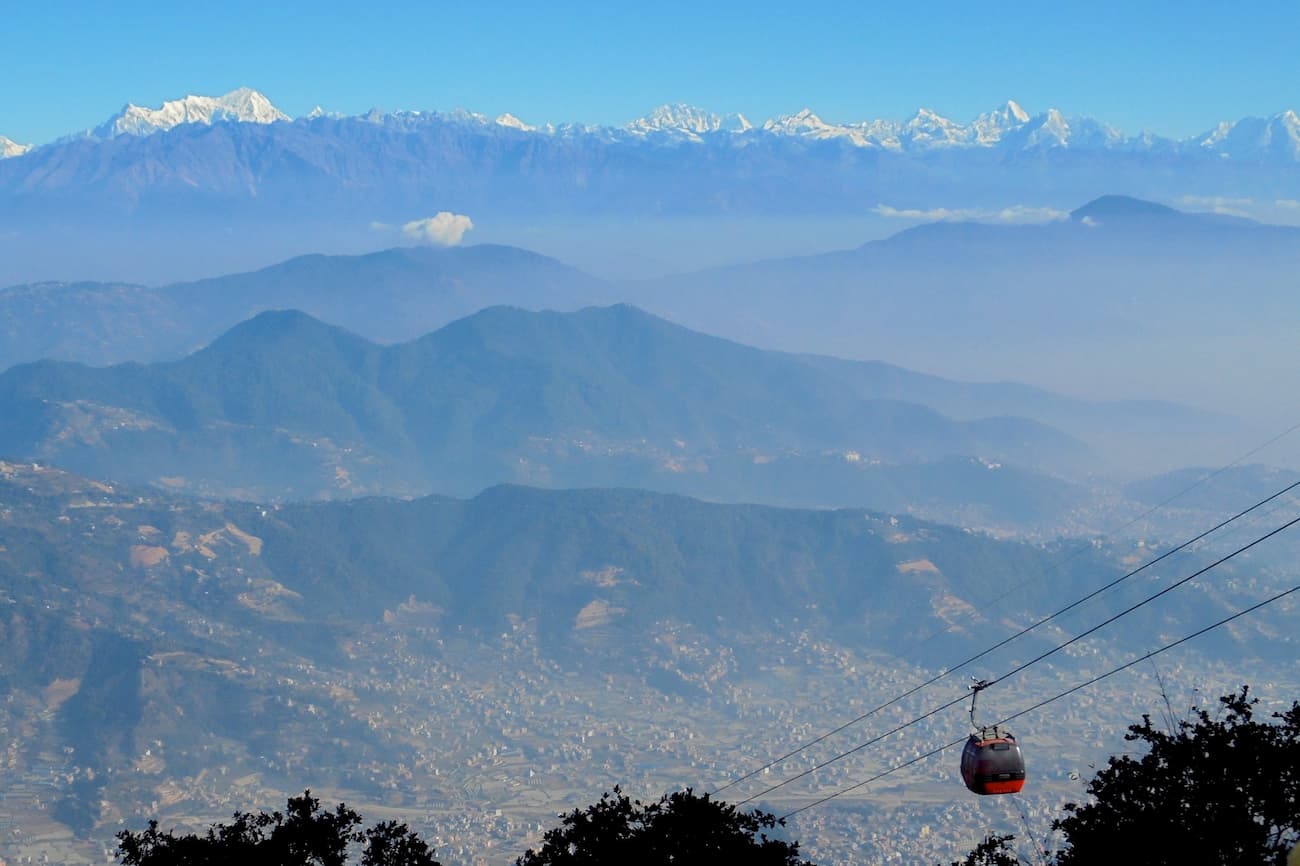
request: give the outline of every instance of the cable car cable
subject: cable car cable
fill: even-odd
[[[988,682],[990,686],[1002,682],[1150,603],[1300,522],[1299,515],[1228,554],[1121,611],[1085,631],[1021,664]],[[747,804],[795,781],[799,780],[887,738],[966,700],[963,695],[869,740],[836,755],[768,788],[745,800],[741,801],[739,805]],[[1005,719],[995,723],[995,727],[1009,720]]]
[[[776,758],[764,765],[713,790],[711,797],[731,788],[857,724],[976,661],[1112,588],[1178,552],[1194,544],[1235,521],[1300,486],[1300,479],[1291,484],[1165,552],[1099,588],[978,653],[954,665],[946,667],[938,674],[886,702]],[[1299,424],[1291,429],[1300,429]]]
[[[1113,530],[1102,534],[1101,538],[1111,537],[1140,522],[1195,489],[1224,473],[1288,435],[1300,429],[1300,421],[1240,455],[1228,463],[1203,476],[1196,481],[1157,503]],[[1011,586],[1000,595],[988,600],[979,610],[991,607],[1014,594],[1034,579],[1029,577]],[[1049,569],[1049,574],[1058,570],[1090,548],[1090,543],[1084,543],[1068,554]],[[960,616],[956,621],[934,632],[912,645],[909,649],[919,648],[937,637],[950,631],[960,620]],[[969,618],[972,612],[968,612],[962,616]]]
[[[1002,719],[998,725],[1013,721],[1147,660],[1262,608],[1294,593],[1300,592],[1300,583],[1290,588],[1161,647],[1147,653],[1113,669],[1074,686],[1067,690]],[[778,820],[782,821],[858,789],[916,763],[962,744],[967,739],[964,737],[933,749],[866,779],[782,815]]]
[[[1040,846],[1029,822],[1026,806],[1018,794],[1012,794],[1011,797],[1018,809],[1024,827],[1036,856],[1035,859],[1040,866],[1047,866],[1046,859],[1046,850]]]

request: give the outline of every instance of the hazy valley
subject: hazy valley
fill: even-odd
[[[510,863],[567,812],[618,786],[642,798],[688,787],[782,814],[808,805],[784,831],[818,864],[950,862],[991,832],[1042,833],[1146,712],[1165,720],[1249,681],[1269,712],[1300,694],[1295,595],[1269,602],[1296,582],[1297,434],[1300,121],[1293,110],[1225,122],[1188,138],[1124,133],[1100,120],[1006,103],[963,123],[924,109],[906,120],[827,121],[808,110],[760,121],[672,104],[625,125],[535,123],[456,110],[289,114],[245,88],[124,110],[92,127],[33,147],[0,137],[0,864],[113,862],[114,833],[149,821],[196,830],[237,810],[272,808],[305,789],[419,830],[447,864]],[[956,771],[970,679],[1015,671],[980,699],[988,718],[1014,718],[1032,779],[1021,799],[967,796]],[[1193,641],[1121,672],[1118,667],[1205,628]],[[872,718],[765,766],[863,713]]]

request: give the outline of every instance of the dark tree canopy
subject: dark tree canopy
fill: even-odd
[[[1091,802],[1065,805],[1066,815],[1053,823],[1069,843],[1058,855],[1059,866],[1082,866],[1145,850],[1143,862],[1151,864],[1281,864],[1300,835],[1300,702],[1284,713],[1272,714],[1277,723],[1255,720],[1247,686],[1238,693],[1220,697],[1221,711],[1215,716],[1198,708],[1171,733],[1153,726],[1148,715],[1125,738],[1146,743],[1148,750],[1142,757],[1112,757],[1087,786]]]
[[[768,837],[782,823],[772,815],[760,812],[741,812],[735,807],[689,790],[665,795],[659,801],[647,804],[631,800],[616,787],[612,795],[606,793],[596,805],[564,815],[561,826],[546,832],[540,850],[530,850],[516,861],[516,866],[595,866],[614,863],[630,866],[713,866],[725,863],[743,863],[749,866],[813,866],[798,857],[798,844]]]
[[[1153,726],[1149,715],[1129,729],[1126,739],[1147,745],[1142,757],[1112,757],[1088,784],[1089,802],[1065,804],[1064,815],[1053,822],[1053,829],[1064,835],[1064,844],[1055,857],[1054,866],[1105,866],[1117,862],[1140,862],[1147,866],[1282,866],[1300,838],[1300,702],[1268,721],[1255,719],[1248,687],[1219,698],[1219,713],[1196,708],[1170,732]],[[1015,836],[990,836],[954,866],[1017,866],[1020,862],[1009,844]]]
[[[289,798],[285,812],[235,813],[231,824],[215,823],[203,836],[192,834],[176,835],[174,831],[159,832],[157,821],[150,821],[147,829],[139,833],[124,831],[118,834],[118,855],[123,866],[225,866],[236,863],[246,866],[346,866],[351,847],[363,845],[361,866],[439,866],[427,844],[402,824],[382,822],[364,831],[358,830],[362,822],[359,814],[340,803],[333,811],[321,810],[319,801],[306,792],[301,797]]]
[[[1020,866],[1020,861],[1010,845],[1016,837],[1012,834],[988,834],[963,860],[951,862],[950,866]]]

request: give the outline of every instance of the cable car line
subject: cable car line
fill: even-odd
[[[956,664],[943,668],[940,673],[884,703],[772,760],[766,764],[713,790],[711,797],[731,788],[857,724],[997,650],[1078,606],[1094,598],[1178,552],[1187,548],[1219,530],[1300,486],[1300,479],[1293,483],[1240,511],[1210,528],[1172,548],[1073,602],[976,654]],[[1300,428],[1298,423],[1292,430]]]
[[[1101,538],[1111,537],[1144,520],[1166,506],[1246,460],[1283,438],[1300,429],[1300,421],[1242,454],[1142,512],[1108,533],[1101,534]],[[1014,594],[1034,578],[1028,577],[986,602],[980,609],[991,607]],[[1048,573],[1055,572],[1091,547],[1085,542],[1052,566]],[[948,632],[955,626],[954,622],[932,633],[913,645],[908,649],[915,649]]]
[[[1004,681],[1150,603],[1300,522],[1299,515],[1198,570],[1134,604],[1062,643],[1017,666],[1011,670],[988,681],[990,686]],[[742,801],[737,805],[743,805],[763,797],[779,788],[805,777],[860,751],[966,700],[963,695],[871,739],[838,754],[770,787]],[[1015,718],[1014,716],[995,723],[995,727]],[[964,738],[957,743],[966,742]]]
[[[1290,588],[1143,655],[1006,717],[996,724],[1000,725],[1023,717],[1061,699],[1141,663],[1157,655],[1181,645],[1288,596],[1300,591],[1300,583]],[[782,815],[779,820],[783,821],[796,815],[844,795],[914,764],[962,744],[967,738],[963,737],[933,749],[870,777]]]
[[[1012,798],[1016,804],[1020,814],[1026,833],[1029,837],[1032,846],[1031,850],[1035,851],[1036,855],[1035,859],[1039,864],[1039,866],[1047,866],[1045,857],[1046,851],[1039,844],[1029,822],[1026,806],[1018,795],[1012,794]]]

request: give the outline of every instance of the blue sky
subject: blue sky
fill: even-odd
[[[435,3],[63,2],[10,4],[0,26],[0,134],[35,144],[97,124],[129,101],[152,106],[187,93],[218,94],[242,85],[258,88],[289,114],[303,114],[317,104],[352,115],[374,107],[510,111],[529,121],[622,123],[664,102],[688,102],[721,112],[739,110],[758,120],[808,106],[834,122],[909,115],[921,105],[962,121],[1013,97],[1032,112],[1054,107],[1111,122],[1130,134],[1146,129],[1177,138],[1205,130],[1219,120],[1300,108],[1300,2],[1208,3],[1085,3],[655,2],[651,4],[454,2]]]

